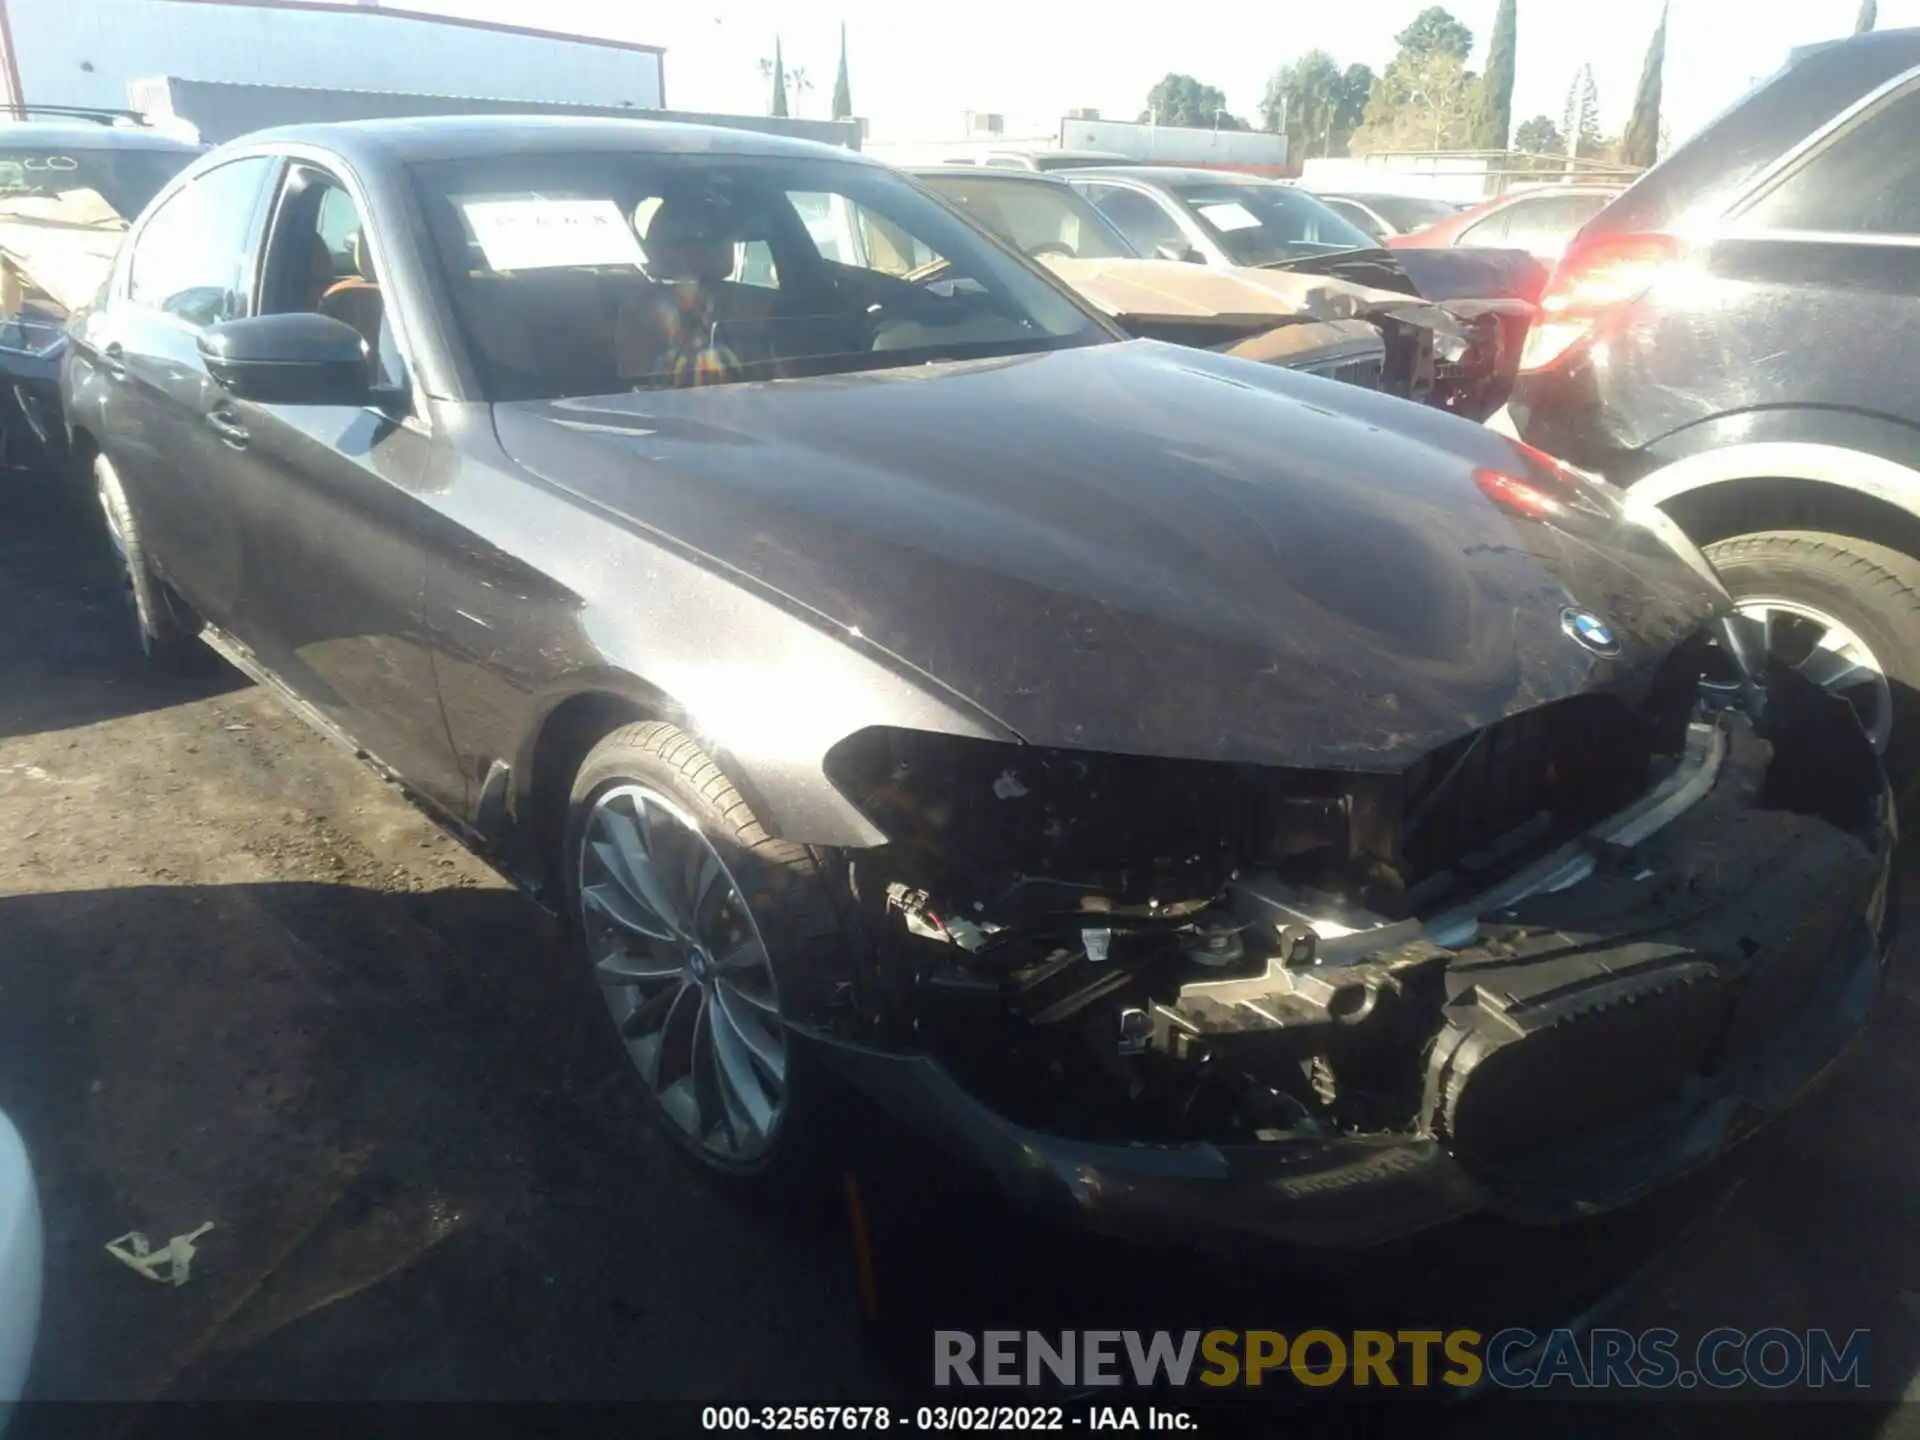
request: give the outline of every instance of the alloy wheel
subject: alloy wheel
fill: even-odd
[[[1736,613],[1757,628],[1762,648],[1769,657],[1793,669],[1826,691],[1847,700],[1853,707],[1876,752],[1884,752],[1892,733],[1894,713],[1892,692],[1882,664],[1866,644],[1852,629],[1827,613],[1799,602],[1751,595],[1737,600]]]
[[[789,1052],[773,970],[761,932],[735,878],[701,827],[674,802],[646,786],[625,783],[604,790],[592,804],[579,850],[578,914],[590,961],[629,1057],[668,1120],[702,1156],[726,1169],[750,1165],[769,1151],[787,1111]]]

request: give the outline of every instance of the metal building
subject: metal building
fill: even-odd
[[[654,110],[664,106],[663,50],[655,46],[561,34],[530,28],[353,3],[306,3],[302,0],[0,0],[0,89],[9,104],[128,107],[130,82],[161,76],[262,85],[439,95],[478,95],[503,100]]]
[[[187,139],[216,145],[265,126],[385,118],[483,113],[644,119],[702,124],[796,137],[853,149],[860,149],[860,123],[791,117],[747,116],[546,102],[486,96],[467,96],[237,83],[159,76],[131,82],[129,102],[152,126]]]

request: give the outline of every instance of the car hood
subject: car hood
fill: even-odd
[[[1175,261],[1135,258],[1081,259],[1046,257],[1041,262],[1097,309],[1123,324],[1212,323],[1246,328],[1267,327],[1293,319],[1329,321],[1392,315],[1454,335],[1460,332],[1450,316],[1438,307],[1411,296],[1321,275],[1305,275],[1247,267],[1211,267]]]
[[[0,207],[0,253],[46,295],[70,313],[90,302],[106,279],[125,236],[125,225],[102,201],[94,206],[67,205],[56,209],[50,202],[37,205],[30,199],[16,199]]]
[[[1620,518],[1607,490],[1580,495],[1580,523],[1561,530],[1501,507],[1475,477],[1482,467],[1548,483],[1579,484],[1510,441],[1453,417],[1370,391],[1194,350],[1139,341],[838,376],[493,407],[499,442],[521,466],[843,634],[937,680],[1032,743],[1318,768],[1397,770],[1434,745],[1521,709],[1640,675],[1723,604],[1723,596],[1648,530]],[[1618,637],[1618,655],[1603,659],[1568,637],[1561,612],[1572,605],[1601,616]]]

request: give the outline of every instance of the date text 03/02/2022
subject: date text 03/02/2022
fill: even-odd
[[[1255,1387],[1270,1383],[1362,1388],[1537,1389],[1728,1390],[1750,1385],[1763,1389],[1862,1390],[1871,1384],[1871,1338],[1868,1331],[1793,1330],[1778,1326],[1753,1329],[1719,1327],[1689,1338],[1672,1329],[1505,1330],[1305,1330],[1290,1335],[1270,1330],[1153,1331],[935,1331],[932,1382],[936,1389],[987,1387]]]
[[[1190,1412],[1153,1405],[1094,1406],[955,1404],[890,1407],[886,1405],[839,1405],[707,1406],[702,1409],[702,1425],[705,1430],[753,1433],[808,1431],[902,1430],[909,1433],[1104,1430],[1192,1431],[1200,1428]]]

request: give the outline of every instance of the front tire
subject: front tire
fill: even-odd
[[[115,468],[105,455],[95,455],[93,465],[96,494],[108,538],[120,567],[123,594],[137,641],[146,660],[157,668],[182,668],[207,652],[196,643],[200,625],[187,608],[154,573],[141,535]]]
[[[746,1178],[789,1169],[824,1079],[789,1028],[791,1017],[815,1000],[823,974],[846,943],[812,852],[770,837],[725,773],[691,736],[666,723],[629,724],[598,743],[585,759],[572,786],[563,862],[575,946],[597,981],[653,1116],[681,1149],[716,1175]]]
[[[1884,546],[1840,534],[1806,531],[1770,531],[1731,537],[1703,547],[1742,612],[1766,625],[1768,653],[1853,704],[1898,793],[1907,794],[1920,776],[1920,560]]]

